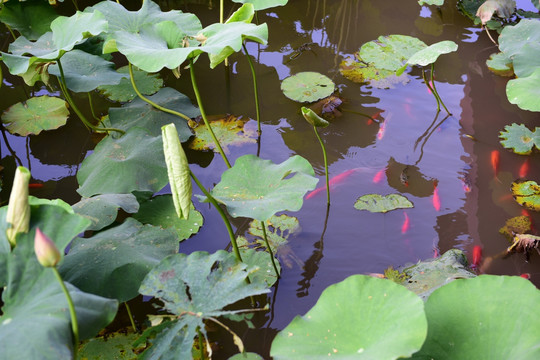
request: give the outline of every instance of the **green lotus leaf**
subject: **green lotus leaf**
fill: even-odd
[[[418,295],[425,301],[430,296],[433,291],[446,284],[456,279],[465,278],[471,278],[477,276],[468,270],[468,264],[467,259],[461,250],[455,249],[451,249],[438,258],[420,262],[414,265],[405,268],[401,271],[408,276],[408,280],[401,284]]]
[[[103,360],[107,359],[122,360],[135,360],[137,356],[134,350],[141,350],[139,349],[134,349],[132,345],[141,335],[123,330],[111,333],[108,333],[104,336],[100,336],[89,340],[81,345],[79,352],[80,359],[90,359]]]
[[[215,119],[209,119],[213,132],[220,143],[224,151],[228,152],[230,146],[239,146],[251,143],[256,143],[256,139],[257,135],[255,131],[251,131],[244,127],[249,120],[249,118],[236,117],[233,115],[228,115],[223,118]],[[190,148],[196,150],[207,150],[211,149],[216,152],[218,151],[211,135],[204,123],[198,123],[194,121],[190,123],[195,133],[195,138],[189,145]]]
[[[516,2],[513,0],[487,0],[479,7],[477,11],[476,16],[480,18],[481,22],[485,25],[492,17],[496,12],[498,17],[505,19],[510,17],[515,10],[516,6]]]
[[[540,94],[540,68],[537,68],[530,76],[523,78],[519,78],[508,81],[506,88],[506,92],[509,102],[516,105],[523,110],[536,111],[540,111],[540,101],[538,101]]]
[[[176,214],[173,202],[171,195],[160,195],[142,203],[139,212],[132,217],[145,224],[149,224],[166,229],[172,228],[176,233],[180,241],[188,238],[192,235],[197,233],[203,224],[203,216],[191,203],[191,208],[187,220],[179,218]]]
[[[37,81],[42,81],[45,85],[50,86],[49,81],[50,83],[50,75],[48,71],[49,66],[53,63],[49,62],[31,62],[28,67],[25,73],[19,74],[19,76],[23,78],[24,82],[29,86],[34,86]]]
[[[396,75],[393,71],[376,68],[373,64],[368,64],[349,58],[347,58],[340,63],[339,68],[340,73],[346,78],[356,83],[369,83],[372,87],[383,89],[392,88],[399,83],[404,84],[410,81],[410,80],[407,74]]]
[[[275,360],[284,359],[321,359],[331,357],[343,359],[392,359],[409,356],[421,348],[427,333],[427,323],[423,309],[423,302],[415,294],[394,282],[362,275],[353,275],[341,282],[330,286],[324,290],[314,307],[303,316],[297,316],[286,328],[279,332],[272,343],[270,354]]]
[[[335,83],[325,75],[315,72],[300,72],[283,80],[281,84],[281,89],[286,97],[297,102],[314,102],[330,95],[335,91]]]
[[[287,4],[288,0],[232,0],[233,2],[245,4],[248,3],[253,4],[255,11],[263,10],[266,9],[273,7],[282,6]]]
[[[59,269],[65,281],[69,282],[88,292],[109,298],[114,298],[121,302],[127,301],[137,296],[139,287],[146,274],[163,259],[167,256],[176,253],[178,249],[178,239],[173,231],[149,225],[143,225],[136,220],[128,217],[122,224],[99,233],[89,238],[76,238],[73,242],[69,252]]]
[[[0,21],[8,25],[13,29],[18,31],[22,35],[28,39],[35,40],[50,30],[50,24],[58,15],[52,7],[42,1],[34,0],[35,1],[16,2],[12,1],[4,3],[2,8],[0,10]]]
[[[384,196],[377,194],[368,194],[360,197],[355,201],[354,207],[359,210],[366,210],[372,212],[380,212],[385,213],[389,211],[401,208],[411,208],[415,206],[405,197],[401,195],[397,194],[389,194]]]
[[[119,207],[128,213],[136,213],[139,209],[139,204],[137,201],[135,196],[131,194],[104,194],[88,198],[83,198],[77,203],[73,205],[73,210],[78,214],[89,219],[92,223],[86,230],[100,230],[116,221]]]
[[[540,211],[540,186],[534,181],[527,181],[519,180],[512,183],[511,188],[512,193],[516,201],[521,205],[531,210]]]
[[[492,54],[486,62],[487,68],[495,74],[501,76],[505,76],[509,77],[514,75],[513,65],[512,64],[512,60],[506,56],[506,54],[502,52]]]
[[[513,63],[514,72],[518,78],[524,78],[531,75],[534,71],[540,67],[540,45],[536,43],[528,43],[524,43],[519,52],[514,55],[512,59]]]
[[[441,6],[444,4],[444,0],[418,0],[418,4],[421,5],[432,5]]]
[[[446,40],[448,41],[442,41],[431,45],[415,53],[407,60],[407,64],[411,65],[415,65],[424,66],[432,64],[437,60],[440,55],[449,53],[457,50],[458,46],[455,42]]]
[[[114,85],[120,83],[121,79],[129,77],[114,70],[114,63],[105,60],[98,56],[89,54],[80,50],[74,49],[63,56],[61,61],[64,73],[66,84],[69,89],[75,92],[88,92],[97,88],[101,85]],[[54,64],[48,67],[49,73],[59,77],[60,73],[58,65]]]
[[[540,348],[538,344],[540,325],[535,316],[530,315],[540,312],[540,291],[529,281],[519,277],[482,275],[475,278],[456,280],[437,290],[430,296],[425,305],[425,311],[428,321],[428,335],[419,355],[437,359],[486,359],[490,358],[531,360],[540,358]],[[508,329],[520,329],[513,331]]]
[[[228,360],[264,360],[264,358],[258,354],[249,352],[245,352],[243,353],[239,353],[229,358]]]
[[[315,113],[312,109],[304,107],[301,107],[301,112],[304,117],[308,123],[309,123],[315,127],[327,127],[330,123]]]
[[[101,85],[97,87],[99,91],[110,100],[114,101],[125,102],[133,100],[137,95],[131,83],[128,66],[124,66],[116,70],[122,78],[117,85]],[[159,74],[150,74],[144,71],[134,68],[133,70],[134,80],[139,91],[144,95],[151,95],[157,92],[163,85],[163,81],[159,76]]]
[[[514,26],[505,26],[499,37],[499,49],[509,58],[513,58],[516,54],[520,53],[523,46],[529,43],[536,43],[540,42],[540,24],[537,20],[531,19],[524,19]]]
[[[17,103],[6,110],[2,116],[1,121],[10,133],[25,136],[32,134],[37,135],[42,131],[56,129],[64,125],[67,121],[69,113],[66,102],[59,98],[44,95],[44,96],[35,97],[31,98],[25,102]]]
[[[250,274],[249,278],[252,283],[257,283],[264,284],[265,287],[270,288],[278,279],[275,273],[272,262],[267,252],[261,251],[256,251],[255,249],[245,248],[241,248],[240,252],[243,262],[252,268],[258,268],[258,270]],[[281,267],[278,261],[274,261],[280,273],[281,271]]]
[[[98,144],[93,153],[83,161],[77,174],[77,179],[80,186],[77,191],[83,196],[90,197],[94,195],[111,193],[124,194],[134,191],[145,191],[156,192],[162,189],[168,182],[167,170],[165,165],[161,137],[152,136],[147,130],[139,127],[132,127],[121,138],[116,139],[109,135]]]
[[[237,313],[245,310],[222,310],[227,306],[247,297],[263,294],[268,292],[264,283],[255,283],[247,284],[246,279],[253,269],[243,263],[239,263],[233,254],[219,249],[214,255],[199,251],[189,255],[181,254],[175,254],[168,257],[148,273],[139,290],[141,294],[155,297],[163,302],[165,310],[179,317],[175,320],[167,323],[152,342],[152,346],[142,354],[141,359],[162,358],[191,359],[191,351],[194,339],[197,334],[197,327],[206,336],[206,331],[203,322],[205,318]]]
[[[373,64],[373,67],[383,70],[388,70],[394,72],[403,66],[403,65],[412,55],[425,48],[426,44],[417,38],[405,35],[389,35],[387,36],[381,36],[377,39],[363,44],[358,54],[358,58],[363,62]]]
[[[255,10],[253,4],[249,3],[245,3],[228,18],[225,22],[225,23],[236,22],[240,22],[251,23],[253,18],[255,14]]]
[[[540,128],[536,127],[534,132],[530,131],[524,124],[517,124],[513,123],[513,124],[505,126],[505,130],[500,132],[499,137],[503,146],[508,149],[512,149],[516,154],[527,155],[531,153],[533,146],[537,146],[535,147],[540,150]]]
[[[309,191],[314,189],[318,181],[311,165],[308,161],[300,156],[296,155],[279,164],[274,164],[269,160],[264,160],[252,155],[244,155],[236,160],[234,166],[223,173],[220,181],[211,192],[212,196],[219,202],[225,204],[230,215],[234,217],[242,216],[263,221],[268,219],[277,212],[286,210],[297,211],[301,208],[303,201],[303,196]]]

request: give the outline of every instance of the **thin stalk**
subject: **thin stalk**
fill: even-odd
[[[428,88],[435,98],[437,102],[437,113],[440,112],[440,102],[439,98],[429,83],[425,75],[425,71],[423,69],[422,71],[422,76],[425,83]]]
[[[220,0],[220,23],[223,23],[224,21],[224,0]]]
[[[326,187],[327,193],[327,204],[330,205],[330,192],[329,181],[328,166],[327,155],[326,150],[321,138],[320,137],[315,126],[314,127],[314,131],[320,143],[323,153],[324,162],[325,170]]]
[[[93,118],[100,123],[101,123],[101,120],[95,115],[95,111],[94,111],[92,99],[90,94],[89,92],[87,93],[88,97],[89,105],[91,112]]]
[[[78,5],[76,0],[72,0],[74,6],[77,12],[78,11],[79,11]]]
[[[197,331],[199,346],[200,354],[200,358],[201,360],[205,360],[204,348],[203,337],[199,327],[197,327]]]
[[[434,65],[432,62],[431,67],[431,84],[434,92],[437,96],[438,97],[440,102],[446,111],[448,115],[451,115],[441,98],[435,86],[434,69]]]
[[[192,85],[202,117],[205,124],[210,133],[215,144],[218,150],[226,164],[228,168],[232,168],[231,167],[230,163],[223,150],[210,125],[207,119],[207,117],[202,104],[202,100],[199,92],[195,77],[193,58],[190,58],[190,72],[192,83]]]
[[[127,302],[124,302],[125,307],[129,318],[130,320],[131,325],[134,331],[134,333],[137,333],[138,331],[136,326],[134,320],[132,313],[129,306]]]
[[[10,26],[4,23],[4,24],[8,30],[11,34],[13,38],[13,40],[16,40],[17,38],[15,34]]]
[[[97,132],[102,132],[115,131],[125,135],[125,131],[119,129],[113,128],[103,128],[95,126],[89,122],[76,105],[72,99],[65,82],[65,78],[62,65],[60,59],[56,59],[60,74],[60,80],[59,82],[61,90],[66,100],[71,107],[84,124],[89,128]]]
[[[77,359],[77,355],[79,342],[79,338],[78,323],[77,319],[74,305],[72,299],[66,286],[57,269],[53,265],[52,269],[64,293],[67,300],[71,319],[71,323],[74,340],[73,338],[74,343],[73,348],[73,359]]]
[[[258,89],[256,75],[254,66],[247,49],[244,42],[243,44],[242,44],[242,45],[247,58],[249,63],[250,68],[252,73],[254,92],[255,101],[256,109],[256,113],[258,128],[258,132],[259,136],[262,132],[261,130],[260,117],[260,109],[258,97]]]
[[[204,194],[214,206],[217,210],[225,223],[236,258],[241,262],[243,262],[239,250],[233,230],[231,225],[226,215],[215,199],[198,180],[194,173],[190,171],[190,174],[194,181]]]
[[[131,63],[128,63],[128,66],[130,78],[131,83],[134,90],[138,96],[142,100],[146,102],[152,106],[164,112],[172,114],[180,117],[187,121],[188,121],[192,120],[187,116],[181,113],[174,110],[163,107],[144,96],[139,90],[134,80],[133,67]]]
[[[360,112],[352,110],[341,108],[340,109],[341,111],[346,112],[347,112],[360,115],[368,118],[374,122],[379,123],[380,121],[375,119],[371,116],[367,114]]]
[[[280,276],[279,272],[275,263],[275,259],[270,245],[268,241],[266,230],[266,225],[265,227],[264,221],[261,221],[261,224],[263,232],[263,236],[265,243],[266,246],[270,255],[272,264],[277,277],[278,278],[280,278]]]

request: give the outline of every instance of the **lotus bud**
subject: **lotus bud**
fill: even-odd
[[[302,114],[306,120],[307,121],[312,125],[316,127],[325,127],[329,125],[329,122],[324,119],[315,113],[312,109],[304,107],[302,107],[301,110]]]
[[[34,240],[34,248],[36,256],[40,264],[45,267],[55,267],[61,259],[61,255],[58,249],[53,241],[48,237],[37,227]]]
[[[7,238],[13,248],[16,244],[16,235],[19,233],[25,233],[29,231],[30,213],[30,207],[28,198],[29,194],[28,190],[29,182],[31,175],[27,168],[21,166],[16,169],[12,190],[10,196],[6,220],[8,227],[6,231]]]

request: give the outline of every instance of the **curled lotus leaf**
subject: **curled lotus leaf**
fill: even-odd
[[[516,201],[521,205],[531,210],[540,211],[540,186],[534,181],[525,181],[519,180],[512,183],[511,188],[512,193]]]
[[[431,45],[415,53],[407,60],[407,64],[411,65],[415,65],[424,66],[432,64],[437,60],[440,55],[449,53],[457,50],[458,46],[455,42],[447,40],[448,41],[442,41]]]
[[[287,4],[288,0],[232,0],[233,2],[245,4],[246,3],[251,3],[256,11],[267,9],[273,7],[282,6]]]
[[[515,154],[526,155],[531,153],[533,146],[540,150],[540,128],[536,127],[534,132],[530,131],[524,124],[517,124],[513,123],[512,125],[505,125],[505,130],[500,132],[499,136],[501,139],[501,143],[505,148],[513,150]]]
[[[389,211],[401,208],[411,208],[415,206],[405,197],[401,195],[397,194],[389,194],[384,196],[379,194],[368,194],[360,197],[355,201],[354,207],[359,210],[366,210],[372,212],[380,212],[385,213]]]
[[[292,100],[299,102],[314,102],[330,95],[335,91],[335,84],[331,79],[324,75],[316,72],[301,72],[286,78],[282,81],[281,88],[285,96]]]

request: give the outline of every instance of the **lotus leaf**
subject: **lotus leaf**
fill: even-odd
[[[249,3],[245,3],[228,18],[225,22],[225,23],[236,22],[240,22],[251,23],[253,18],[255,14],[255,10],[253,4]]]
[[[130,332],[120,331],[119,332],[109,333],[105,336],[101,336],[91,339],[83,344],[80,349],[79,352],[80,359],[90,359],[103,360],[107,359],[122,360],[135,360],[137,356],[131,344],[139,338],[139,334],[135,334]]]
[[[164,303],[164,308],[179,318],[165,324],[152,342],[152,346],[142,354],[142,359],[148,359],[160,357],[181,359],[190,358],[193,340],[197,335],[197,327],[206,336],[206,332],[203,320],[207,318],[214,318],[222,315],[238,313],[244,310],[223,310],[223,308],[247,297],[267,293],[266,284],[262,283],[255,283],[247,284],[246,279],[253,269],[244,264],[237,261],[234,254],[221,250],[213,254],[197,251],[189,255],[181,254],[175,254],[168,257],[148,273],[139,290],[141,294],[156,297]]]
[[[512,60],[506,56],[506,54],[502,52],[492,54],[486,62],[488,69],[497,75],[501,76],[505,76],[509,77],[514,75]]]
[[[265,287],[270,288],[278,280],[271,259],[268,258],[268,253],[247,248],[241,248],[240,251],[243,262],[252,268],[259,268],[259,270],[252,272],[249,276],[250,281],[253,283],[257,283],[264,284]],[[281,265],[276,261],[276,263],[279,273],[281,273]]]
[[[62,65],[67,87],[74,92],[88,92],[97,88],[101,85],[112,85],[119,84],[121,79],[129,77],[128,75],[119,73],[114,70],[114,63],[105,60],[98,56],[89,54],[80,50],[75,49],[65,54],[62,58]],[[49,73],[59,77],[60,73],[58,65],[54,64],[48,67]]]
[[[516,76],[520,78],[524,78],[531,75],[534,71],[540,67],[540,45],[535,43],[524,43],[519,52],[514,55],[512,59],[513,61],[513,68]]]
[[[220,181],[211,192],[212,196],[218,201],[225,204],[231,216],[236,217],[242,216],[263,221],[268,219],[277,212],[286,210],[297,211],[301,208],[303,201],[303,196],[309,191],[314,189],[318,181],[311,165],[308,161],[300,156],[296,155],[279,164],[274,164],[269,160],[265,160],[253,155],[245,155],[238,158],[234,166],[223,173]]]
[[[501,143],[505,148],[513,150],[516,154],[527,155],[531,153],[533,146],[540,150],[540,128],[536,127],[534,132],[530,131],[524,124],[517,124],[513,123],[512,125],[506,125],[505,130],[500,132],[499,136],[501,139]]]
[[[247,129],[245,126],[249,119],[249,118],[244,119],[233,115],[226,115],[225,117],[210,121],[213,132],[220,143],[225,152],[229,152],[229,146],[239,146],[251,143],[256,143],[256,132]],[[195,133],[195,138],[189,145],[190,148],[196,150],[207,150],[211,149],[216,152],[218,151],[210,133],[204,123],[198,123],[194,121],[189,124],[193,129]]]
[[[373,64],[366,64],[349,58],[342,61],[339,66],[340,73],[346,78],[357,83],[369,83],[371,86],[382,89],[393,88],[395,84],[404,84],[410,81],[410,80],[407,74],[396,75],[393,71],[381,69],[377,69]]]
[[[301,107],[301,112],[304,117],[308,123],[309,123],[315,127],[327,127],[330,123],[315,113],[312,109],[304,107]]]
[[[418,0],[418,4],[421,5],[431,5],[442,6],[444,2],[444,0]]]
[[[399,285],[387,280],[374,278],[363,275],[353,275],[341,282],[330,286],[324,290],[314,307],[304,316],[298,316],[284,329],[280,331],[272,343],[270,354],[275,360],[284,359],[322,359],[332,357],[343,359],[392,359],[409,356],[421,348],[427,333],[427,323],[420,298],[410,291]]]
[[[525,181],[519,180],[512,183],[511,189],[515,199],[519,204],[531,210],[540,211],[540,186],[534,181]]]
[[[506,26],[503,30],[498,40],[499,42],[499,48],[508,58],[512,59],[517,54],[521,52],[522,48],[525,44],[540,42],[540,23],[534,19],[522,19],[517,25],[511,26]]]
[[[388,70],[394,72],[403,66],[403,65],[412,55],[425,48],[426,44],[417,38],[405,35],[389,35],[387,36],[381,36],[376,40],[371,41],[362,45],[358,54],[358,59],[366,63],[371,64],[377,69]]]
[[[129,71],[128,66],[124,66],[116,70],[123,77],[117,85],[102,85],[98,86],[98,90],[103,93],[104,96],[113,101],[127,102],[133,100],[137,95],[134,90],[129,77]],[[139,91],[144,95],[151,95],[157,92],[163,85],[163,81],[159,76],[159,74],[150,74],[144,71],[134,68],[133,70],[134,80]]]
[[[505,236],[509,241],[513,241],[514,234],[523,234],[528,233],[532,230],[532,226],[531,217],[522,215],[507,220],[504,226],[499,229],[499,233]]]
[[[162,228],[167,229],[171,228],[175,230],[180,241],[188,238],[192,235],[197,233],[203,224],[203,216],[191,203],[191,208],[187,220],[179,218],[176,214],[173,202],[171,195],[160,195],[142,203],[139,212],[133,217],[143,223],[161,227]]]
[[[103,139],[96,147],[93,153],[83,161],[76,177],[80,186],[77,191],[83,196],[88,197],[99,194],[114,193],[121,194],[130,193],[134,191],[147,191],[156,192],[162,189],[168,182],[167,172],[164,159],[161,137],[152,136],[147,130],[139,127],[132,127],[121,138],[115,139],[110,135]]]
[[[417,358],[452,359],[464,359],[468,358],[483,359],[516,359],[531,360],[540,358],[539,336],[540,332],[540,324],[532,314],[537,314],[540,310],[540,292],[531,282],[519,277],[482,275],[475,278],[456,280],[434,291],[425,304],[425,311],[428,321],[428,333],[427,338]],[[508,329],[520,329],[513,331]]]
[[[540,101],[537,100],[540,96],[540,68],[537,68],[529,77],[513,79],[507,83],[506,90],[507,96],[510,103],[515,104],[523,110],[536,111],[540,111]]]
[[[228,360],[263,360],[265,359],[258,354],[249,352],[245,352],[243,353],[239,353],[229,358]]]
[[[407,64],[411,65],[415,65],[424,66],[432,64],[437,60],[440,55],[449,53],[457,50],[458,46],[455,42],[451,41],[442,41],[431,45],[415,53],[407,60]]]
[[[174,231],[148,225],[143,225],[134,219],[128,218],[120,225],[98,233],[90,238],[78,238],[73,241],[70,251],[59,269],[65,280],[86,291],[123,302],[127,301],[138,295],[138,289],[146,274],[164,258],[169,255],[176,253],[178,248],[178,240]]]
[[[47,62],[32,62],[29,66],[26,72],[19,75],[24,81],[28,86],[34,86],[37,81],[42,81],[45,85],[49,86],[50,76],[48,70],[49,66],[53,63]]]
[[[487,0],[479,7],[477,11],[476,16],[480,18],[481,22],[485,25],[487,21],[491,19],[494,13],[497,13],[497,16],[504,19],[509,18],[515,10],[516,6],[516,2],[513,0]]]
[[[86,230],[99,230],[113,223],[117,217],[118,209],[121,208],[128,213],[136,213],[139,209],[139,204],[133,194],[104,194],[88,198],[83,198],[77,203],[73,205],[73,210],[78,214],[89,219],[92,223]]]
[[[313,102],[331,95],[335,89],[335,85],[331,79],[324,75],[316,72],[301,72],[282,80],[281,89],[286,97],[297,102]]]
[[[247,3],[253,4],[255,11],[257,11],[267,9],[273,7],[282,6],[287,4],[288,0],[232,0],[233,2],[240,3],[244,4]]]
[[[28,39],[35,40],[50,30],[50,23],[58,16],[55,10],[49,5],[42,1],[36,0],[37,1],[15,2],[6,2],[0,10],[0,21],[8,25],[13,29],[18,31],[22,35]]]
[[[12,106],[5,111],[1,119],[2,123],[10,133],[25,136],[32,134],[37,135],[43,130],[49,130],[56,129],[62,126],[66,123],[69,112],[66,102],[60,98],[45,96],[33,97],[25,102],[18,103]]]
[[[360,197],[355,201],[354,207],[359,210],[367,210],[371,212],[380,212],[385,213],[389,211],[401,208],[411,208],[415,206],[405,197],[401,195],[397,194],[389,194],[384,196],[377,194],[368,194]]]

